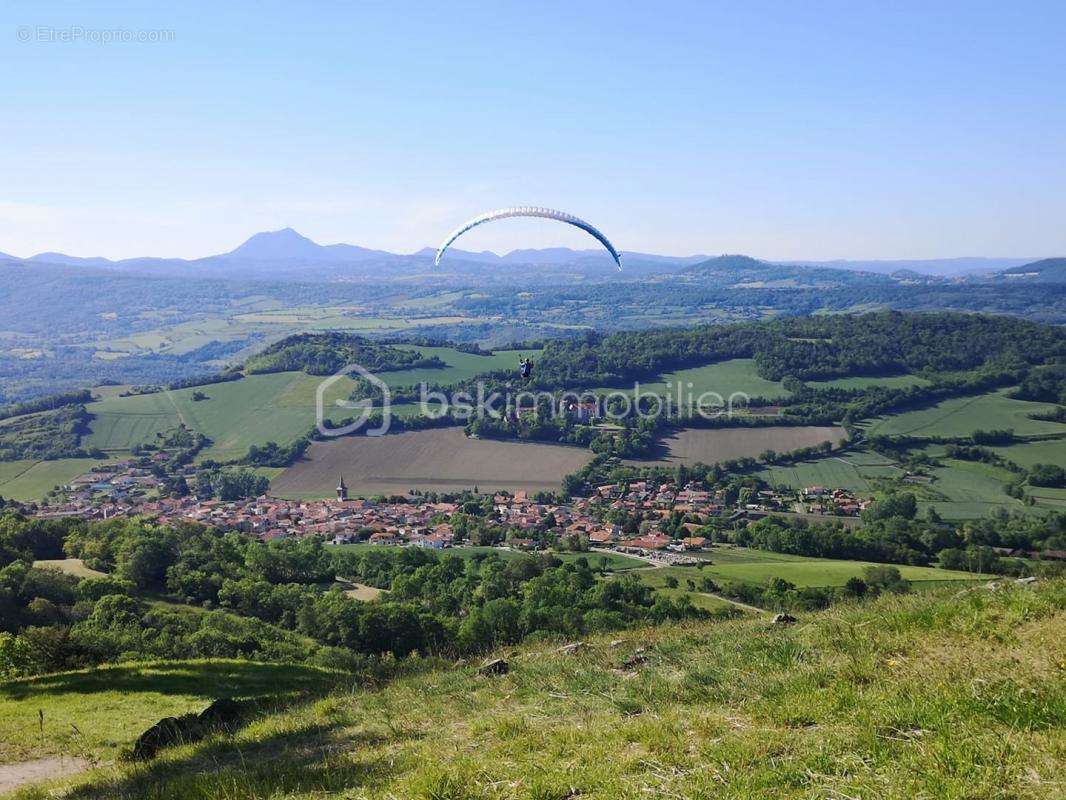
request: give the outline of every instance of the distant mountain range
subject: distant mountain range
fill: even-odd
[[[48,251],[24,259],[0,252],[0,260],[23,263],[124,270],[150,270],[164,275],[187,274],[190,267],[207,276],[217,272],[250,271],[259,274],[284,274],[312,264],[329,268],[327,278],[343,268],[392,267],[402,272],[422,272],[431,265],[436,250],[427,247],[410,254],[400,254],[343,243],[322,245],[290,228],[256,234],[230,252],[195,259],[144,257],[115,260],[99,257],[80,257]],[[1006,276],[1026,276],[1046,281],[1066,282],[1065,259],[999,258],[968,257],[948,259],[900,260],[761,261],[747,256],[718,256],[696,255],[681,257],[632,252],[623,252],[623,268],[632,275],[679,272],[707,274],[718,267],[732,271],[784,266],[873,273],[900,279],[944,278],[1001,273]],[[489,251],[473,252],[450,248],[444,266],[449,271],[464,271],[464,266],[490,263],[503,267],[565,267],[596,271],[610,264],[610,257],[600,249],[547,248],[514,250],[501,256]]]
[[[845,260],[777,262],[800,266],[807,266],[860,271],[887,274],[906,272],[929,276],[948,277],[995,272],[1033,262],[1035,258],[1009,258],[957,257],[959,258],[913,260]]]

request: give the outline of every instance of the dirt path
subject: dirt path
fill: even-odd
[[[0,793],[6,793],[28,784],[74,774],[84,771],[92,766],[88,760],[67,756],[58,756],[11,764],[0,764]]]
[[[646,556],[634,553],[620,553],[615,550],[591,547],[590,552],[606,554],[621,555],[646,562],[651,566],[631,568],[625,571],[637,571],[668,566],[666,563]]]
[[[760,614],[768,613],[766,609],[761,608],[738,601],[729,598],[718,594],[706,592],[698,592],[704,596],[728,603],[748,611],[754,612]]]

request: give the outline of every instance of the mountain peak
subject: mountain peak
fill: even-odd
[[[319,255],[323,247],[289,227],[278,230],[256,233],[235,249],[225,255],[230,256],[266,260],[313,256]]]
[[[343,243],[324,245],[319,244],[290,227],[255,234],[237,248],[223,255],[224,259],[240,259],[248,261],[280,261],[291,260],[295,262],[304,261],[354,263],[371,260],[394,259],[393,255],[384,251],[374,250]]]

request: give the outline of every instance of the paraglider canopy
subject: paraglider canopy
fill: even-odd
[[[453,242],[469,230],[481,224],[511,217],[529,217],[549,219],[572,225],[586,232],[602,244],[610,254],[619,270],[621,270],[621,255],[604,235],[592,225],[569,213],[540,207],[513,207],[493,211],[480,215],[468,221],[451,233],[437,251],[435,259],[435,267],[439,264],[444,253]]]

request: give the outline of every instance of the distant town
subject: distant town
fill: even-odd
[[[497,531],[493,537],[473,536],[452,522],[470,500],[457,496],[446,501],[421,496],[353,499],[341,475],[333,498],[308,500],[283,499],[264,495],[242,500],[198,496],[194,489],[179,497],[170,496],[176,483],[195,487],[201,468],[175,464],[170,453],[162,450],[95,467],[59,489],[47,503],[28,509],[37,518],[73,517],[94,520],[144,516],[165,524],[198,523],[228,531],[239,531],[264,542],[289,537],[317,536],[332,544],[366,543],[383,546],[409,546],[442,549],[463,544],[499,545],[530,552],[554,546],[577,550],[611,550],[674,564],[687,562],[684,553],[710,547],[714,529],[739,526],[772,513],[815,521],[836,521],[853,528],[871,500],[856,497],[843,490],[812,486],[797,492],[778,489],[760,489],[729,505],[721,490],[709,491],[695,481],[683,486],[645,480],[599,485],[592,495],[565,502],[547,502],[524,491],[494,493],[489,511],[487,495],[476,497]]]

